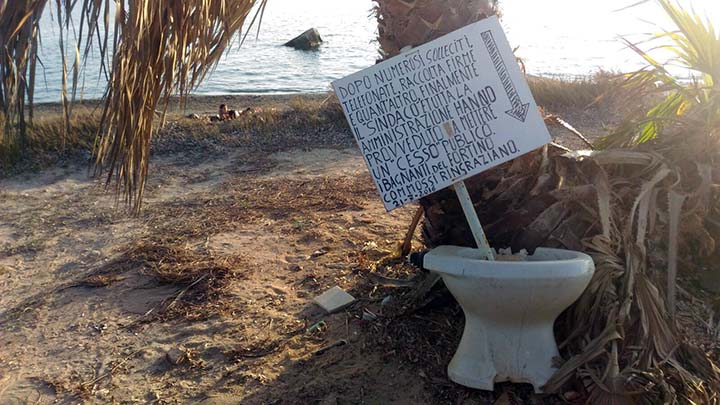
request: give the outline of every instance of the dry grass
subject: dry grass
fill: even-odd
[[[320,178],[293,181],[241,177],[237,180],[224,184],[218,191],[219,197],[178,200],[149,208],[144,213],[150,231],[140,241],[130,244],[119,257],[98,269],[75,285],[102,287],[120,280],[119,275],[136,272],[149,277],[158,283],[178,285],[178,293],[167,299],[148,316],[141,318],[137,323],[181,317],[192,321],[196,321],[222,315],[234,305],[227,288],[230,282],[245,278],[253,269],[245,257],[238,255],[215,255],[205,247],[209,238],[215,235],[236,230],[242,225],[270,219],[287,221],[289,232],[298,232],[293,225],[313,214],[358,210],[374,195],[375,189],[368,178]]]
[[[61,289],[72,287],[101,288],[108,287],[129,277],[146,277],[158,285],[176,285],[178,290],[142,316],[125,327],[132,328],[140,324],[159,320],[164,321],[175,318],[182,318],[192,321],[201,321],[222,314],[229,305],[227,287],[231,281],[247,277],[248,267],[246,259],[239,255],[217,257],[203,249],[190,247],[188,245],[169,241],[156,232],[151,235],[136,242],[130,243],[120,255],[88,274],[78,281],[69,284]]]
[[[604,99],[611,100],[614,92],[620,87],[622,77],[616,74],[605,72],[599,72],[593,76],[569,79],[532,76],[528,78],[529,84],[534,98],[539,107],[552,111],[567,109],[586,108]]]
[[[0,139],[0,156],[5,156],[5,159],[0,159],[0,178],[23,171],[42,169],[63,160],[82,160],[88,163],[99,126],[99,116],[86,109],[75,113],[69,123],[69,129],[67,138],[62,136],[66,126],[65,120],[62,116],[55,114],[38,118],[28,125],[24,140],[24,147],[22,153],[12,153],[13,145]],[[0,125],[2,125],[2,118],[0,114]]]
[[[227,287],[231,281],[246,277],[249,270],[246,260],[240,256],[228,256],[218,257],[208,254],[208,252],[174,244],[164,244],[160,241],[149,239],[138,243],[123,254],[118,261],[126,265],[131,262],[141,274],[148,276],[161,284],[172,284],[181,287],[178,292],[162,302],[158,308],[154,308],[152,317],[140,319],[139,322],[146,322],[152,320],[163,320],[180,317],[193,321],[203,320],[225,313],[230,304],[226,299],[228,295]]]
[[[251,223],[265,218],[282,220],[291,226],[297,221],[305,218],[311,213],[361,209],[369,198],[374,197],[375,189],[368,178],[317,178],[304,180],[241,178],[224,184],[218,189],[217,196],[199,199],[179,200],[148,209],[146,213],[158,238],[165,243],[182,244],[203,239],[210,235],[235,230],[241,223]]]
[[[248,148],[260,152],[273,152],[290,148],[337,147],[352,146],[354,142],[339,104],[334,97],[323,100],[311,100],[301,97],[294,98],[287,107],[255,108],[252,113],[244,114],[235,120],[213,123],[206,120],[183,118],[168,124],[160,133],[153,145],[153,152],[181,151],[204,145],[216,145]]]
[[[258,152],[271,152],[292,148],[333,147],[348,147],[355,145],[339,104],[332,98],[318,100],[297,96],[287,105],[269,108],[256,108],[252,114],[246,114],[235,120],[216,123],[182,117],[168,122],[153,139],[151,145],[151,154],[155,156],[178,152],[213,153],[228,147],[239,147]],[[0,161],[0,178],[24,171],[38,170],[63,161],[68,161],[85,164],[91,155],[96,134],[99,128],[100,113],[87,108],[76,107],[70,125],[70,130],[66,138],[61,138],[65,119],[53,108],[44,108],[28,128],[27,137],[28,146],[18,158]],[[253,159],[255,166],[260,163],[261,157],[258,153]],[[10,146],[0,142],[0,149]]]

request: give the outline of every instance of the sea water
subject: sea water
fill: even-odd
[[[322,92],[330,90],[329,82],[373,65],[378,57],[377,25],[372,12],[373,2],[369,0],[269,0],[258,37],[253,29],[241,47],[238,41],[231,47],[215,69],[194,93],[200,95]],[[621,36],[634,42],[646,38],[648,34],[671,26],[654,1],[625,9],[637,0],[556,0],[549,2],[530,0],[508,0],[500,2],[503,14],[502,22],[511,44],[524,63],[528,73],[543,76],[577,77],[591,75],[600,70],[627,71],[642,67],[644,62],[621,41]],[[60,101],[62,68],[55,8],[48,6],[42,20],[42,46],[35,93],[37,102]],[[89,99],[102,97],[106,84],[106,75],[100,68],[98,52],[92,52],[80,75],[82,90],[78,90],[77,97]],[[281,45],[312,26],[318,29],[324,42],[316,51],[300,51]],[[718,27],[720,20],[720,0],[695,0],[690,2],[697,11],[708,11]],[[74,39],[64,41],[70,69],[74,58]]]

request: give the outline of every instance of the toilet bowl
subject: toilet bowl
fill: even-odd
[[[580,252],[559,249],[539,248],[524,261],[481,261],[478,249],[453,246],[440,246],[424,254],[423,267],[440,274],[447,287],[462,307],[465,315],[465,328],[458,348],[448,367],[449,378],[458,384],[485,390],[493,390],[494,383],[505,381],[531,383],[538,393],[556,370],[554,358],[559,355],[553,332],[553,324],[558,315],[580,296],[589,283],[594,271],[594,264],[590,256]]]

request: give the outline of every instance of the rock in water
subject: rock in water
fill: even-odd
[[[287,46],[302,50],[308,50],[313,49],[319,46],[322,42],[318,29],[312,28],[307,30],[298,36],[284,44],[284,46]]]

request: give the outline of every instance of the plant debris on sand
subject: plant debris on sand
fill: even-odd
[[[553,397],[537,397],[529,386],[502,384],[493,393],[471,390],[449,382],[445,369],[462,331],[463,314],[450,295],[438,286],[421,295],[423,276],[394,256],[415,208],[410,206],[386,214],[345,126],[338,123],[337,111],[320,100],[301,101],[259,114],[265,123],[251,128],[243,120],[210,125],[181,119],[168,125],[154,146],[160,158],[148,185],[145,210],[136,219],[113,214],[113,198],[74,178],[51,185],[6,187],[1,204],[13,228],[0,228],[0,235],[11,235],[0,257],[8,290],[0,317],[8,344],[0,355],[7,375],[20,377],[5,390],[13,395],[39,389],[44,399],[80,395],[100,401],[130,397],[254,402],[282,401],[289,395],[304,401],[341,399],[350,401],[489,402],[504,397],[516,403],[582,401],[590,395],[582,384],[572,382]],[[620,365],[628,354],[643,362],[648,351],[669,350],[672,361],[657,362],[656,372],[642,377],[655,387],[674,387],[673,378],[688,378],[676,365],[712,366],[696,349],[630,343],[646,326],[665,321],[666,313],[645,319],[636,305],[621,305],[623,297],[640,296],[651,305],[657,297],[646,281],[662,275],[639,266],[630,279],[617,267],[622,245],[602,248],[601,239],[588,247],[571,244],[597,231],[623,232],[626,222],[613,214],[634,207],[633,190],[654,179],[670,163],[649,152],[564,155],[562,150],[551,147],[480,176],[480,215],[498,244],[561,245],[597,252],[598,269],[593,291],[608,291],[595,302],[581,302],[586,312],[569,312],[558,326],[558,337],[570,337],[562,352],[581,353],[596,335],[601,343],[624,332],[627,339],[616,346]],[[713,312],[681,271],[681,284],[692,293],[678,295],[678,317],[688,342],[716,352],[716,325],[706,322]],[[641,224],[649,235],[667,234],[669,219],[665,197],[674,175],[668,172],[637,205],[633,229]],[[359,300],[340,314],[326,315],[312,305],[312,298],[337,284]],[[603,365],[615,352],[611,346],[585,362],[584,372],[605,376]],[[433,233],[456,240],[471,240],[463,222]],[[600,324],[599,334],[574,337],[566,325]],[[174,364],[165,360],[178,350],[192,354],[195,362]],[[601,325],[613,326],[613,316],[624,316],[628,327],[606,334]],[[501,227],[495,212],[499,205],[508,210],[508,227]],[[443,217],[455,213],[452,198],[443,200]],[[79,354],[55,349],[76,344],[86,348]],[[666,245],[661,242],[649,250],[652,261]],[[38,282],[48,290],[19,298],[23,291],[36,291]],[[681,175],[703,183],[688,166]],[[429,212],[424,228],[441,224]],[[599,127],[578,126],[583,133],[600,133]],[[413,388],[398,393],[389,380]],[[39,364],[50,361],[59,367],[45,371]],[[311,136],[306,132],[308,120],[317,120]],[[622,192],[602,194],[611,187],[621,187]],[[618,374],[623,377],[634,370],[622,367]],[[21,354],[20,342],[30,348],[29,354]],[[40,324],[36,332],[22,326]],[[524,237],[512,231],[526,228]],[[66,253],[54,250],[62,242]],[[18,356],[23,363],[7,363]]]
[[[410,205],[386,214],[348,132],[328,116],[316,115],[327,124],[315,125],[312,137],[304,131],[301,111],[323,101],[294,102],[271,113],[278,121],[250,135],[234,127],[242,121],[200,126],[205,135],[184,129],[184,119],[170,125],[156,143],[159,156],[148,184],[145,209],[135,218],[116,210],[115,200],[83,176],[84,168],[52,169],[27,179],[13,178],[2,181],[0,241],[0,280],[4,293],[0,298],[0,324],[3,330],[0,364],[3,397],[46,401],[83,398],[100,402],[128,399],[260,403],[340,399],[358,402],[492,400],[506,391],[514,400],[537,400],[527,387],[500,386],[496,394],[470,390],[449,382],[444,371],[462,327],[462,314],[448,294],[432,293],[419,311],[405,299],[416,281],[416,270],[393,258],[415,208]],[[359,300],[340,314],[327,315],[312,304],[312,298],[336,284]],[[193,362],[169,362],[179,352],[190,353]],[[410,387],[398,393],[395,383]]]

